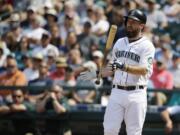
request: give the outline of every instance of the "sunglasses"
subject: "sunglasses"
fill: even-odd
[[[7,68],[15,68],[17,66],[13,65],[7,65]]]
[[[21,98],[23,96],[21,95],[13,95],[13,98]]]

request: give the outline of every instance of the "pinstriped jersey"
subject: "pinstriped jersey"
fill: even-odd
[[[140,38],[140,39],[130,43],[127,37],[123,37],[125,38],[120,38],[115,44],[112,51],[112,61],[114,61],[116,59],[121,62],[130,65],[146,67],[148,69],[148,73],[145,75],[137,75],[129,73],[119,70],[119,69],[115,71],[114,75],[113,84],[116,84],[124,86],[141,85],[147,85],[149,77],[151,76],[153,69],[153,62],[155,51],[154,45],[153,45],[151,41],[150,41],[145,37]]]

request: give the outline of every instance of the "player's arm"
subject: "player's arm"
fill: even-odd
[[[124,72],[125,70],[128,74],[129,73],[137,75],[146,75],[148,73],[148,69],[145,67],[137,66],[129,65],[125,64]]]

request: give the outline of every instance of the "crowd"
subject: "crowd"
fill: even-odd
[[[12,111],[36,110],[38,112],[43,112],[47,109],[53,109],[58,113],[62,113],[69,109],[71,105],[76,105],[80,103],[95,103],[97,94],[97,90],[75,90],[69,91],[61,87],[66,86],[95,86],[94,82],[89,82],[78,80],[78,75],[83,71],[94,69],[98,69],[104,56],[103,49],[106,43],[107,34],[110,27],[113,23],[118,26],[118,31],[116,35],[115,41],[119,38],[125,36],[124,27],[124,20],[123,16],[126,15],[129,10],[137,8],[142,10],[146,13],[148,20],[143,34],[152,41],[156,49],[154,65],[154,71],[147,88],[171,90],[180,88],[180,38],[179,34],[180,18],[180,6],[178,0],[125,0],[121,1],[117,0],[22,0],[0,0],[0,86],[52,86],[50,90],[44,90],[44,93],[37,95],[30,95],[19,89],[14,91],[6,90],[0,90],[0,113],[5,113]],[[177,93],[171,96],[160,92],[156,92],[152,94],[148,94],[149,103],[160,106],[165,105],[180,105],[177,101],[180,97]],[[168,132],[172,130],[172,122],[168,119],[163,118],[167,121],[166,125]],[[100,85],[110,85],[112,78],[103,78],[103,83]],[[167,117],[170,113],[167,108],[162,114],[162,117]],[[111,51],[106,60],[109,61],[111,56]],[[107,97],[106,93],[104,96]]]

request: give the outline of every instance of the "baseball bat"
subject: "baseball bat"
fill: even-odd
[[[115,25],[111,25],[111,26],[108,36],[106,44],[104,51],[104,57],[102,63],[99,68],[99,72],[97,76],[97,80],[95,82],[96,84],[100,84],[101,75],[102,69],[106,64],[107,55],[110,50],[111,50],[114,39],[116,34],[117,28],[117,26]]]

